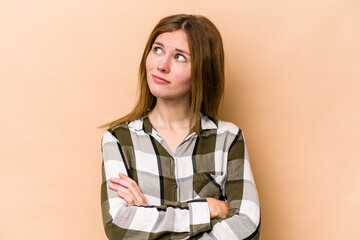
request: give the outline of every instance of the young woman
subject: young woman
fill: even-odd
[[[130,114],[120,119],[105,125],[108,129],[102,138],[103,164],[103,178],[101,198],[104,227],[108,239],[259,239],[260,210],[257,192],[251,171],[249,161],[242,131],[231,123],[217,120],[218,110],[224,91],[224,54],[221,36],[215,26],[206,17],[180,14],[164,18],[156,25],[150,36],[145,48],[139,70],[140,93],[138,102]]]

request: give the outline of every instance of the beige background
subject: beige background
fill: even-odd
[[[100,206],[101,157],[100,142],[103,131],[95,127],[126,114],[133,106],[136,94],[137,69],[147,37],[158,20],[166,15],[185,12],[206,15],[217,25],[223,36],[226,51],[227,69],[226,96],[221,118],[235,123],[244,130],[260,197],[262,210],[262,240],[345,239],[360,239],[359,217],[360,209],[360,129],[359,125],[360,117],[360,4],[358,0],[236,1],[202,0],[164,1],[24,0],[1,0],[0,5],[0,154],[1,164],[0,239],[62,239],[105,239],[102,224]]]

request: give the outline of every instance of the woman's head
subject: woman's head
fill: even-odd
[[[199,112],[203,112],[213,118],[217,118],[218,109],[223,95],[224,87],[224,53],[221,35],[213,23],[203,16],[180,14],[169,16],[164,18],[156,25],[151,34],[145,47],[139,69],[139,73],[141,89],[141,95],[147,95],[144,103],[147,109],[153,108],[156,102],[156,98],[151,93],[148,87],[146,79],[146,59],[156,39],[160,34],[168,32],[173,32],[178,30],[182,30],[186,33],[190,50],[191,62],[191,94],[190,98],[191,106],[191,113],[193,117],[193,121],[198,122],[198,118]]]
[[[191,83],[189,100],[191,108],[190,109],[191,125],[195,124],[196,129],[199,130],[200,111],[212,118],[217,119],[218,111],[223,96],[224,88],[224,53],[221,35],[213,23],[204,16],[180,14],[166,17],[160,20],[151,33],[145,47],[139,69],[139,82],[140,92],[137,104],[130,114],[118,120],[112,122],[107,125],[110,129],[120,123],[134,120],[145,114],[155,106],[156,102],[156,98],[150,91],[147,81],[146,61],[149,54],[157,37],[162,34],[175,32],[181,30],[186,34],[190,53],[191,65]]]
[[[174,102],[190,105],[191,85],[191,59],[187,35],[183,30],[177,30],[172,32],[166,32],[159,35],[155,40],[150,51],[147,56],[146,63],[147,84],[152,95],[156,97],[157,103],[162,100],[171,100]]]

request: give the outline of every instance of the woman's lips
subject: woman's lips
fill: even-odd
[[[152,75],[153,79],[156,83],[163,84],[169,84],[170,82],[165,79],[162,78],[156,75]]]

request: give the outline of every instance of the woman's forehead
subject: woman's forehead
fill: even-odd
[[[189,53],[189,47],[187,35],[185,31],[181,30],[177,30],[177,31],[170,32],[166,32],[161,34],[155,39],[154,44],[157,44],[170,49],[177,49]]]

